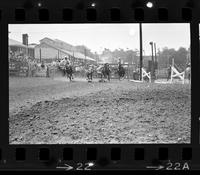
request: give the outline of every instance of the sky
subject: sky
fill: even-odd
[[[59,39],[73,45],[84,45],[90,49],[91,51],[100,53],[106,48],[113,50],[120,48],[126,49],[133,49],[131,50],[139,49],[139,24],[133,23],[135,24],[9,24],[9,38],[22,42],[22,34],[27,33],[29,37],[29,43],[35,43],[39,44],[39,40],[43,39],[44,37],[48,37],[52,39]],[[177,49],[181,47],[189,48],[190,44],[190,28],[189,24],[178,23],[168,24],[144,23],[146,24],[142,24],[143,42],[144,55],[151,55],[151,47],[149,42],[155,42],[157,49],[161,49],[165,47]]]

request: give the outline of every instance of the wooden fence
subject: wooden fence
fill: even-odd
[[[34,68],[27,64],[28,63],[10,62],[9,65],[9,76],[28,77],[51,77],[63,75],[62,71],[58,70],[58,68],[54,66],[42,68],[40,67]],[[133,64],[122,64],[122,65],[125,69],[125,79],[135,79],[135,80],[139,79],[139,72],[136,72],[136,66]],[[118,64],[109,64],[111,71],[111,79],[117,79],[118,77],[117,71],[118,67]],[[156,70],[156,76],[158,79],[162,79],[167,78],[167,68],[160,70]],[[75,72],[75,76],[78,77],[85,77],[86,72],[84,70],[80,72]],[[99,76],[95,73],[94,72],[94,77],[98,77]],[[102,65],[104,64],[99,64]]]

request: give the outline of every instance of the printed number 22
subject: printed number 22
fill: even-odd
[[[88,163],[85,163],[83,166],[83,163],[77,163],[78,168],[77,166],[76,170],[90,170],[92,169],[88,168],[92,166]],[[84,168],[84,166],[85,166],[85,167]]]

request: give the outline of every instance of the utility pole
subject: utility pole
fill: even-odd
[[[154,43],[155,54],[155,58],[154,71],[155,79],[157,79],[156,76],[155,70],[158,70],[158,63],[156,51],[156,43]]]
[[[152,83],[155,79],[154,72],[154,61],[153,48],[153,42],[148,43],[151,45],[152,54],[152,58],[151,69],[151,75]]]
[[[159,61],[157,60],[156,47],[156,43],[154,43],[155,56],[155,62]]]
[[[140,38],[139,36],[140,40],[140,80],[142,80],[142,74],[143,60],[143,48],[142,35],[142,25],[143,24],[139,23],[139,34]]]

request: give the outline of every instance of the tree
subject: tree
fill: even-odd
[[[186,63],[187,61],[187,57],[189,53],[189,52],[186,48],[180,47],[176,52],[176,50],[172,48],[170,49],[166,47],[164,47],[161,52],[159,49],[157,56],[158,56],[158,64],[160,69],[168,67],[168,65],[172,63],[172,59],[174,59],[175,64],[181,69],[182,72],[185,68]]]
[[[175,62],[183,71],[185,69],[187,61],[187,58],[188,52],[185,48],[181,47],[180,47],[178,51],[176,51],[175,58]]]
[[[160,68],[166,68],[170,63],[171,65],[171,61],[174,56],[176,51],[174,50],[176,49],[169,49],[166,47],[164,47],[160,53],[158,55],[158,63]]]

